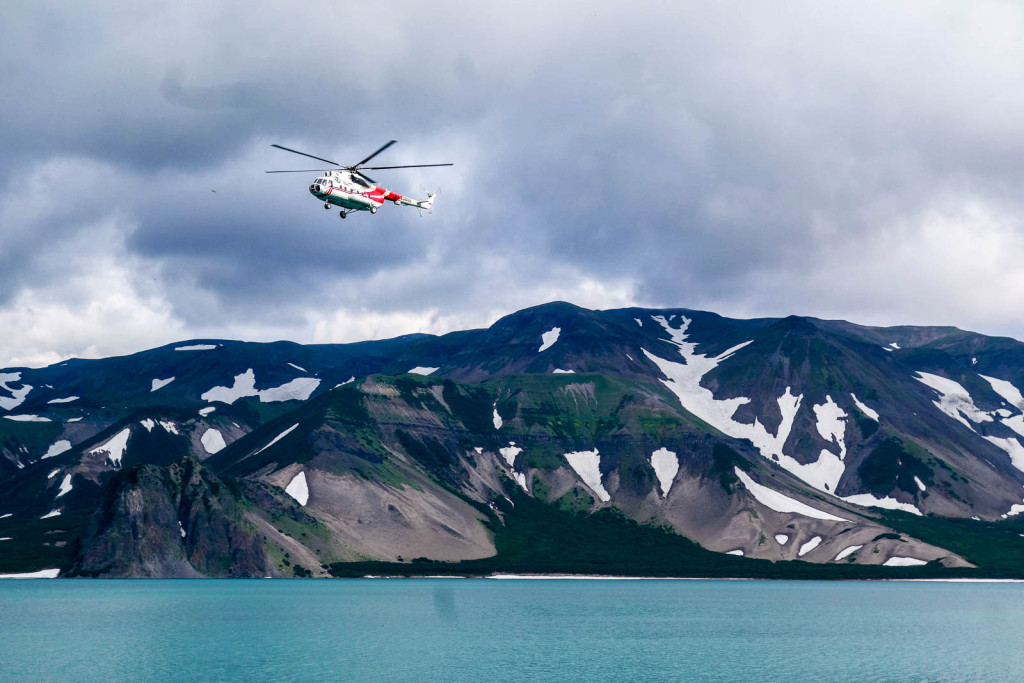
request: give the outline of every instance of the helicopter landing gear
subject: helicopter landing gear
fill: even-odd
[[[325,210],[329,210],[331,209],[331,205],[329,202],[325,202],[324,206]]]
[[[345,210],[341,210],[339,214],[342,219],[345,219],[347,215],[346,211]]]
[[[370,210],[371,214],[375,214],[377,211],[377,207],[371,207]]]

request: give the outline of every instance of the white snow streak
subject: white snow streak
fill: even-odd
[[[989,422],[994,419],[988,413],[977,408],[966,389],[955,381],[932,374],[918,371],[916,379],[939,393],[939,400],[932,403],[942,412],[960,422],[973,431],[975,430],[965,417],[976,423]]]
[[[42,520],[55,517],[61,515],[61,509],[55,509],[39,518]]]
[[[553,374],[575,374],[575,371],[571,369],[565,370],[567,369],[555,369],[554,371],[553,369]]]
[[[59,569],[55,568],[51,569],[46,569],[28,573],[6,574],[0,574],[0,579],[50,579],[57,578],[59,574]]]
[[[926,487],[924,483],[920,480],[920,478],[915,475],[913,478],[920,491],[926,491]]]
[[[80,396],[69,396],[69,397],[54,399],[48,401],[47,404],[61,404],[70,403],[79,400]]]
[[[51,419],[32,414],[26,414],[24,415],[5,415],[4,417],[9,420],[23,422],[51,422]]]
[[[289,362],[288,365],[303,373],[309,374],[307,370],[293,363]]]
[[[726,552],[728,553],[724,553],[728,555],[740,556],[744,556],[744,551],[741,549],[736,549]]]
[[[551,347],[555,343],[557,342],[562,328],[554,327],[552,329],[542,334],[542,344],[539,349],[538,353],[542,352]]]
[[[497,410],[495,405],[493,409],[493,414],[492,416],[494,428],[497,430],[502,428],[503,421]]]
[[[659,481],[663,497],[667,498],[669,492],[679,469],[679,461],[676,453],[663,447],[654,452],[651,456],[650,461],[653,468]]]
[[[1011,383],[1007,381],[983,375],[978,375],[992,386],[993,390],[1008,402],[1019,410],[1024,412],[1024,394]]]
[[[919,516],[923,516],[918,508],[912,504],[900,502],[893,498],[888,497],[878,498],[869,493],[863,493],[850,496],[842,497],[841,500],[850,503],[867,507],[876,507],[885,509],[902,510]]]
[[[203,344],[198,344],[196,345],[192,345],[177,347],[173,350],[182,352],[189,351],[204,351],[213,350],[219,347],[217,345]]]
[[[300,471],[291,481],[286,487],[285,492],[296,500],[301,506],[306,506],[309,496],[309,492],[306,477],[304,471]]]
[[[159,424],[163,429],[169,433],[174,434],[178,434],[177,425],[173,422],[164,420],[160,420]]]
[[[918,566],[927,564],[927,561],[915,558],[894,556],[890,558],[883,563],[883,566]]]
[[[45,459],[57,456],[71,449],[72,445],[69,440],[59,440],[51,445],[41,459]]]
[[[851,393],[851,396],[857,408],[866,416],[877,422],[879,421],[879,414],[874,410],[870,408],[857,399],[856,395]]]
[[[734,467],[734,472],[751,494],[761,503],[767,507],[778,512],[800,514],[812,518],[835,521],[850,521],[843,518],[824,512],[767,487],[757,483],[738,467]]]
[[[1012,465],[1020,470],[1024,471],[1024,446],[1022,446],[1018,439],[1013,437],[1003,438],[988,436],[983,437],[1006,452],[1010,457]]]
[[[407,374],[415,374],[424,376],[428,376],[432,374],[437,371],[440,367],[427,367],[419,366],[409,370]]]
[[[216,429],[210,428],[201,436],[201,442],[205,450],[211,454],[215,454],[227,446],[221,433]]]
[[[47,476],[47,479],[51,479],[55,476],[60,472],[60,468],[56,468],[49,472]]]
[[[9,383],[21,381],[21,372],[15,372],[13,373],[0,373],[0,388],[11,393],[12,397],[4,397],[0,396],[0,408],[7,410],[11,410],[23,403],[25,399],[32,389],[31,385],[23,385],[21,389],[16,390],[10,387]]]
[[[254,452],[253,456],[254,455],[258,454],[269,448],[275,444],[289,434],[300,425],[296,423],[281,433],[270,442],[258,450]]]
[[[841,551],[834,559],[834,561],[839,561],[847,557],[863,547],[863,545],[854,545],[846,548]]]
[[[65,476],[60,485],[59,491],[55,497],[58,498],[64,495],[72,490],[72,483],[71,485],[72,474],[68,472]]]
[[[175,380],[175,377],[171,377],[166,379],[158,379],[154,378],[151,383],[151,393],[156,391],[166,386]]]
[[[610,501],[610,496],[603,486],[601,479],[599,453],[596,449],[592,451],[571,452],[564,455],[566,459],[587,486],[594,491],[602,502]]]
[[[102,445],[89,451],[90,454],[95,454],[108,453],[108,459],[117,467],[120,467],[122,458],[125,451],[130,434],[130,427],[126,427],[120,432]]]
[[[815,549],[822,542],[822,537],[816,536],[803,544],[802,544],[798,552],[798,557],[801,557],[811,551]]]
[[[217,407],[211,406],[209,407],[204,407],[198,411],[200,416],[207,417],[216,410]]]

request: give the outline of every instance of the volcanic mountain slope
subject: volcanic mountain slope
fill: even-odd
[[[0,372],[0,572],[19,572],[58,567],[68,576],[205,576],[322,575],[356,563],[387,562],[396,567],[461,562],[501,570],[503,557],[532,562],[530,535],[514,537],[530,514],[551,514],[578,540],[614,515],[626,536],[658,533],[665,547],[695,541],[685,567],[652,569],[598,539],[587,550],[616,573],[634,571],[743,575],[767,571],[750,558],[773,561],[771,572],[806,571],[806,564],[971,566],[990,560],[948,530],[968,525],[1008,557],[998,570],[1012,572],[1024,549],[1016,530],[1024,496],[1024,344],[946,328],[872,328],[807,318],[736,320],[686,309],[591,311],[559,302],[515,313],[482,330],[345,345],[258,344],[197,339],[125,357]],[[745,556],[722,566],[715,552]]]

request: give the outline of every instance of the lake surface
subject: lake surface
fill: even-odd
[[[77,580],[0,581],[0,677],[4,680],[408,680],[503,681],[571,680],[872,681],[1024,680],[1024,584],[752,581],[660,581],[398,579],[390,580]]]

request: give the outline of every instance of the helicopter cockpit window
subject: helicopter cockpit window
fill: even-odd
[[[354,183],[368,189],[369,186],[363,179],[357,176],[351,176]]]

